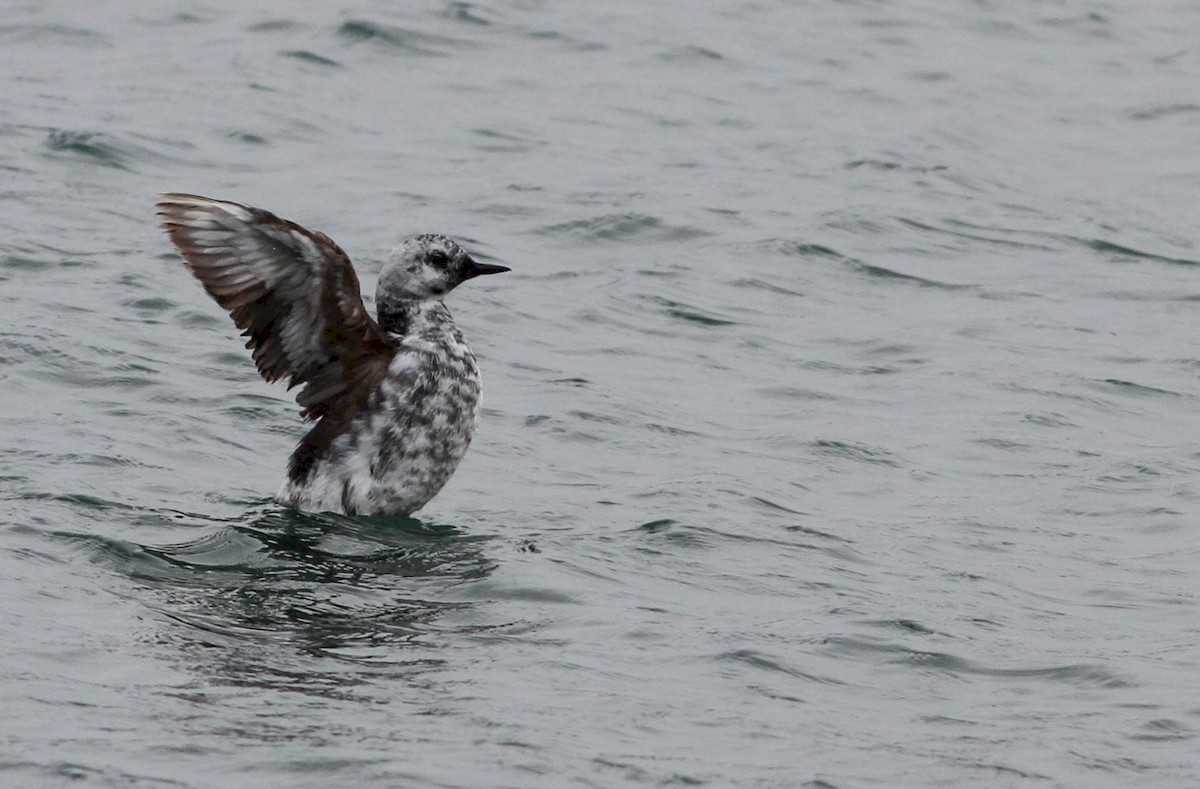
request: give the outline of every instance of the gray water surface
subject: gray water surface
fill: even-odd
[[[0,24],[0,667],[0,785],[19,787],[617,787],[1191,786],[1200,784],[1200,221],[1199,10],[1194,3],[1029,2],[482,3],[163,3],[112,2],[9,6]],[[333,236],[357,264],[368,295],[386,251],[409,234],[440,231],[514,272],[460,288],[449,302],[481,360],[485,404],[475,444],[453,481],[417,518],[349,518],[284,512],[269,502],[303,426],[288,392],[260,381],[229,320],[192,280],[155,224],[154,194],[171,189],[248,202]]]

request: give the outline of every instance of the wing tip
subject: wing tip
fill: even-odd
[[[167,217],[180,217],[185,210],[197,210],[208,214],[221,213],[235,217],[242,221],[248,221],[254,214],[255,209],[243,204],[227,200],[222,200],[183,192],[164,192],[157,195],[158,199],[155,204],[157,215]]]

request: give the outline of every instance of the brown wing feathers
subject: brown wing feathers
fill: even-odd
[[[358,280],[348,256],[330,239],[262,210],[235,203],[182,194],[164,194],[158,206],[164,228],[205,290],[227,311],[242,331],[260,374],[269,382],[287,377],[289,388],[304,384],[297,397],[306,418],[334,417],[337,422],[353,416],[386,370],[392,354],[392,344],[363,306]]]

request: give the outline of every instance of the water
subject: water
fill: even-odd
[[[870,2],[693,4],[686,10],[641,4],[297,3],[272,11],[216,0],[199,5],[122,2],[9,6],[0,25],[1,365],[0,782],[7,786],[278,787],[781,786],[1187,786],[1199,782],[1200,415],[1197,48],[1200,20],[1195,4]],[[302,427],[286,391],[259,382],[228,321],[184,271],[152,217],[154,193],[170,189],[250,202],[330,234],[351,254],[370,292],[383,255],[403,236],[440,231],[515,272],[462,287],[450,303],[482,361],[485,409],[475,444],[453,481],[416,519],[357,519],[284,513],[268,503]]]

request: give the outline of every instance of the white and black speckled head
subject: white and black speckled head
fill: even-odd
[[[511,270],[504,266],[478,263],[456,243],[443,235],[427,234],[408,239],[392,252],[380,273],[375,301],[381,310],[400,303],[430,299],[441,299],[460,283],[477,276],[505,272]]]

